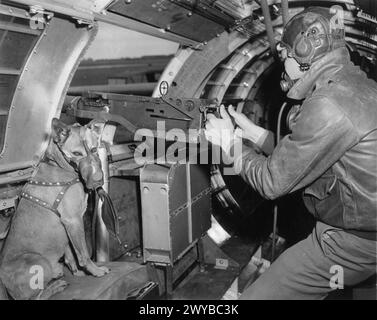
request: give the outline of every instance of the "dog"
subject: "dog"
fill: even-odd
[[[25,185],[0,256],[0,294],[5,295],[1,287],[1,281],[12,299],[46,299],[66,288],[67,284],[63,279],[63,261],[73,274],[79,276],[84,272],[100,278],[109,272],[108,268],[96,265],[90,258],[86,244],[83,217],[87,207],[87,190],[93,190],[99,188],[103,185],[104,179],[98,152],[99,143],[104,126],[103,122],[93,121],[84,127],[77,124],[69,126],[57,119],[52,119],[52,135],[44,157],[38,165],[31,178]]]

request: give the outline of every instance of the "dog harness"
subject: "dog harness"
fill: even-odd
[[[81,182],[79,178],[73,180],[68,182],[45,182],[33,180],[28,181],[27,185],[34,185],[42,187],[63,187],[57,196],[55,200],[52,205],[51,205],[37,197],[28,193],[24,191],[21,192],[21,197],[30,201],[53,212],[61,219],[61,215],[57,209],[63,199],[65,194],[72,185],[76,184]]]
[[[67,182],[49,182],[41,181],[30,179],[26,185],[21,193],[21,197],[30,201],[53,212],[61,219],[61,215],[57,209],[63,199],[65,194],[72,185],[76,184],[81,182],[79,178],[76,178],[72,180]],[[52,205],[41,199],[24,191],[27,185],[33,185],[43,187],[63,187],[58,194],[55,200]],[[69,159],[63,151],[60,144],[56,144],[65,161],[74,168],[75,171],[78,171],[78,166],[73,162]],[[80,138],[82,141],[87,152],[88,152],[88,148],[85,139],[84,135],[84,131],[80,127]]]

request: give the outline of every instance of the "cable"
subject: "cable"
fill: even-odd
[[[274,206],[273,231],[272,241],[271,260],[271,264],[275,258],[276,244],[277,231],[278,211],[278,207],[276,203]],[[280,142],[281,128],[281,121],[283,113],[287,105],[287,102],[285,102],[280,109],[277,122],[276,140],[276,144],[277,146]]]
[[[278,116],[277,131],[276,144],[280,143],[281,126],[281,119],[284,111],[287,105],[287,102],[285,102],[282,106],[281,108]]]

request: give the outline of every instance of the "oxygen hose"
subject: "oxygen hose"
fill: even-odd
[[[95,192],[95,212],[97,212],[99,204],[100,199],[102,203],[102,219],[109,233],[117,240],[120,245],[121,241],[119,237],[119,222],[118,215],[113,204],[112,200],[106,191],[102,187],[98,187]],[[96,232],[95,232],[97,216],[98,215],[94,214],[92,225],[92,236],[94,236],[92,239],[95,244],[95,236]]]
[[[273,262],[275,258],[276,244],[277,231],[278,211],[278,207],[276,203],[274,206],[273,228],[272,244],[271,257],[271,263]],[[281,122],[282,116],[287,105],[287,102],[285,102],[280,109],[277,122],[276,139],[276,144],[277,146],[280,142],[281,128]]]

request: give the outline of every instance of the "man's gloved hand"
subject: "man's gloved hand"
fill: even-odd
[[[268,130],[258,126],[244,114],[242,113],[236,112],[233,106],[229,106],[228,111],[230,115],[234,118],[235,122],[239,127],[235,130],[235,134],[250,141],[259,146],[261,145],[268,134]]]
[[[224,152],[229,153],[230,148],[234,144],[235,140],[241,140],[239,136],[235,134],[234,130],[234,126],[230,117],[228,113],[225,109],[224,105],[221,105],[220,112],[221,118],[217,118],[214,114],[209,114],[207,117],[207,121],[206,126],[205,135],[208,141],[215,145],[220,146]]]

